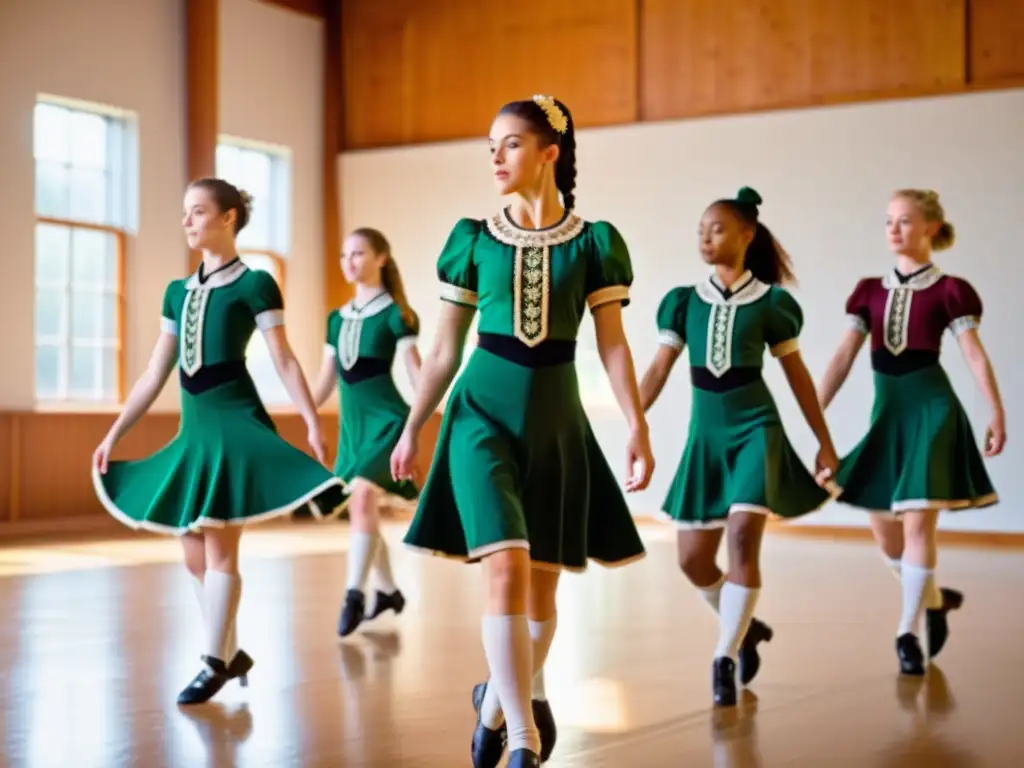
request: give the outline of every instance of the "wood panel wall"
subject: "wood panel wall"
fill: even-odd
[[[108,515],[96,498],[91,479],[91,456],[116,416],[108,413],[70,413],[0,412],[0,542],[9,537],[56,532],[74,533],[123,527]],[[178,429],[179,415],[175,413],[155,413],[144,416],[116,448],[114,458],[140,458],[152,453],[174,438]],[[309,454],[305,426],[298,414],[275,414],[273,418],[282,437]],[[418,462],[420,477],[425,477],[430,465],[440,419],[436,416],[427,423],[422,438],[423,449]],[[334,415],[323,414],[322,423],[329,450],[328,463],[333,464],[338,422]]]
[[[1024,34],[1024,2],[1013,0],[733,0],[524,0],[515,3],[487,0],[347,0],[342,5],[342,43],[345,93],[344,146],[351,149],[451,140],[483,135],[499,104],[539,92],[555,94],[567,104],[582,127],[959,92],[972,89],[1024,85],[1024,56],[1011,53]]]

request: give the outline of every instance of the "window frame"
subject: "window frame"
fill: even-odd
[[[71,394],[68,381],[58,381],[58,393],[52,397],[40,397],[33,370],[33,395],[36,408],[44,410],[99,409],[123,406],[127,396],[126,273],[130,241],[138,219],[138,152],[137,119],[134,113],[105,105],[40,92],[36,94],[34,109],[42,105],[99,116],[110,122],[108,128],[116,138],[114,146],[108,133],[108,156],[113,165],[103,172],[108,175],[107,203],[110,208],[103,222],[39,214],[33,190],[34,232],[42,225],[64,227],[73,232],[77,230],[100,232],[112,236],[114,245],[114,296],[115,300],[113,344],[115,369],[113,398],[85,399]],[[35,329],[35,319],[33,315],[33,350],[34,364],[40,346]],[[70,336],[64,340],[63,352],[69,357],[74,347]],[[34,177],[38,170],[39,158],[33,141]],[[69,274],[67,288],[69,294],[75,293],[74,282]],[[33,278],[33,302],[38,295],[37,279]],[[33,247],[33,264],[38,258],[38,252]]]

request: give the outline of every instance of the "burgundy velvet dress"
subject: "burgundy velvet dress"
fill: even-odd
[[[838,501],[867,510],[894,513],[933,508],[955,510],[993,505],[998,499],[968,419],[939,360],[943,334],[948,330],[954,337],[979,326],[983,310],[980,296],[965,279],[943,274],[935,265],[928,265],[907,276],[895,270],[883,277],[861,279],[845,305],[852,326],[870,335],[875,397],[868,432],[856,447],[841,460],[836,482],[843,490]]]

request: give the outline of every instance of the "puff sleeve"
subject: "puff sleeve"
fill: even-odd
[[[476,309],[478,298],[477,270],[473,259],[475,246],[481,231],[481,222],[471,219],[463,218],[455,225],[446,242],[437,263],[437,275],[441,284],[440,291],[441,299],[456,304]]]
[[[686,344],[685,321],[688,301],[692,292],[692,288],[677,287],[668,292],[661,301],[658,307],[656,316],[659,344],[667,346],[682,352]]]
[[[600,221],[591,225],[592,246],[587,263],[586,286],[586,300],[591,311],[605,304],[619,302],[624,307],[629,305],[629,289],[633,281],[633,274],[630,256],[625,242],[618,230],[608,222]]]
[[[861,279],[848,298],[846,304],[847,319],[849,327],[866,335],[870,333],[871,322],[869,300],[869,279]]]
[[[780,358],[798,351],[799,347],[798,338],[803,326],[803,311],[795,299],[787,290],[774,286],[771,290],[769,309],[764,331],[765,341],[773,357]]]
[[[977,329],[980,325],[983,308],[980,296],[970,283],[961,278],[951,277],[946,280],[944,302],[948,318],[948,328],[955,337],[966,331]]]
[[[275,326],[280,326],[284,324],[284,311],[283,296],[275,278],[268,272],[260,270],[251,270],[251,285],[247,294],[247,302],[258,329],[264,332]]]
[[[342,319],[339,311],[336,310],[331,312],[328,316],[325,342],[323,352],[325,358],[332,359],[336,357],[340,330]]]
[[[181,281],[171,281],[165,290],[163,301],[160,326],[162,332],[175,336],[179,336],[179,317],[184,297],[179,289]]]
[[[415,340],[419,332],[419,319],[415,312],[410,308],[409,311],[411,323],[406,321],[399,306],[396,304],[391,308],[391,313],[388,319],[389,328],[397,340]]]

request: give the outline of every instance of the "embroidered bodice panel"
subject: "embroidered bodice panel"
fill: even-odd
[[[681,350],[688,347],[690,366],[705,369],[720,377],[733,368],[762,368],[765,350],[778,358],[796,351],[803,321],[802,312],[796,300],[784,289],[767,285],[747,273],[727,290],[713,277],[695,286],[677,287],[668,292],[659,305],[656,318],[660,343]]]
[[[248,345],[255,330],[263,330],[283,323],[283,300],[276,282],[269,273],[250,269],[239,260],[212,274],[204,280],[199,272],[186,279],[173,281],[165,291],[161,328],[179,337],[179,364],[185,375],[194,376],[201,368],[230,362],[244,362]]]
[[[860,281],[848,299],[846,309],[851,326],[871,335],[871,347],[873,351],[884,349],[896,357],[908,349],[939,353],[944,332],[948,330],[957,335],[965,330],[979,327],[983,303],[974,288],[964,279],[943,274],[937,267],[929,265],[908,276],[901,275],[894,270],[884,277],[866,278]]]
[[[512,336],[532,347],[548,339],[575,340],[586,308],[594,309],[612,301],[628,304],[628,290],[633,278],[628,251],[619,233],[607,222],[588,223],[571,213],[553,227],[541,230],[524,230],[514,225],[504,210],[485,222],[463,219],[452,232],[437,264],[443,299],[479,309],[478,332]]]
[[[335,360],[339,370],[351,370],[360,359],[372,359],[384,361],[390,367],[393,363],[399,342],[404,339],[414,340],[418,330],[418,320],[411,326],[404,321],[399,307],[387,293],[382,293],[359,306],[353,300],[331,314],[328,318],[325,352]]]

